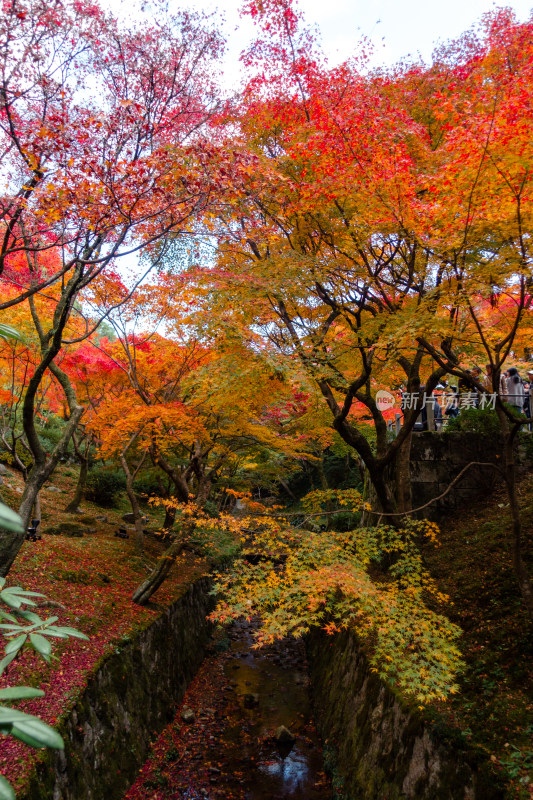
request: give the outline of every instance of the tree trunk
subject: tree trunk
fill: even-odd
[[[278,478],[278,482],[283,489],[292,500],[297,501],[296,497],[290,488],[286,481],[281,478]]]
[[[40,494],[38,493],[36,497],[34,505],[33,512],[32,520],[37,520],[41,523],[41,509]]]
[[[380,465],[373,466],[369,470],[369,475],[375,491],[377,504],[377,510],[385,513],[394,514],[397,510],[394,500],[393,494],[390,489],[390,483],[387,477],[387,468]]]
[[[142,553],[144,548],[144,537],[142,515],[138,500],[133,487],[133,477],[126,460],[124,453],[121,453],[120,458],[121,465],[126,478],[126,490],[131,506],[134,517],[136,549],[138,553]]]
[[[199,482],[197,494],[195,501],[199,508],[203,508],[209,497],[211,491],[212,485],[212,481],[208,478],[204,478]]]
[[[65,510],[70,513],[76,513],[84,498],[85,488],[88,472],[88,459],[84,457],[81,458],[80,470],[77,484],[73,498],[67,506]]]
[[[154,569],[147,579],[137,588],[132,597],[133,602],[143,606],[147,604],[152,595],[157,591],[168,575],[176,559],[182,551],[186,542],[181,538],[174,541],[160,557]]]
[[[404,512],[412,510],[412,501],[410,463],[412,433],[411,431],[396,454],[395,465],[395,483],[397,506],[399,512]]]
[[[76,395],[67,375],[53,362],[62,347],[62,335],[70,314],[71,307],[79,287],[83,268],[79,264],[68,282],[54,315],[54,327],[45,337],[36,312],[34,302],[30,301],[32,315],[41,343],[42,356],[29,381],[24,398],[22,415],[24,432],[34,460],[33,466],[29,473],[19,509],[19,513],[24,531],[27,529],[35,501],[40,490],[55,469],[61,457],[65,455],[67,448],[84,412],[84,408],[78,405]],[[62,435],[51,454],[47,455],[39,438],[35,423],[35,405],[37,393],[44,375],[48,368],[59,382],[67,398],[70,414]],[[0,541],[0,575],[6,576],[25,538],[25,534],[8,533],[3,535]]]
[[[177,511],[176,507],[170,506],[165,507],[165,517],[163,525],[163,530],[171,530],[174,524]]]
[[[189,502],[189,487],[185,476],[171,466],[157,449],[153,443],[150,449],[150,454],[154,466],[161,468],[167,475],[174,486],[175,494],[180,501],[185,504]]]
[[[387,478],[388,466],[394,457],[394,450],[399,449],[402,443],[394,445],[380,458],[375,457],[367,440],[358,430],[339,417],[334,420],[333,426],[345,442],[356,451],[364,463],[373,488],[373,492],[375,497],[376,509],[385,513],[392,514],[396,512],[394,493],[391,493],[389,482]],[[390,517],[392,524],[396,524],[395,517]]]
[[[9,466],[21,472],[22,475],[25,481],[28,475],[28,469],[19,456],[17,452],[17,442],[23,447],[25,447],[21,436],[15,436],[14,431],[10,431],[10,437],[11,441],[8,441],[4,432],[1,437],[2,444],[11,457],[11,461],[9,462]],[[26,445],[26,449],[31,456],[31,453]]]
[[[85,408],[77,406],[73,411],[60,440],[49,457],[34,464],[28,475],[18,512],[21,518],[24,531],[26,531],[30,521],[33,508],[40,490],[56,468],[58,462],[65,453],[72,434],[79,422]],[[6,577],[25,539],[25,534],[19,534],[12,532],[3,532],[0,536],[0,575]]]
[[[320,484],[322,491],[328,491],[330,487],[329,487],[326,474],[324,468],[324,461],[322,457],[318,460],[317,470],[320,481]],[[327,500],[325,504],[326,518],[326,530],[331,530],[334,522],[332,514],[335,505],[333,501]]]
[[[28,477],[18,512],[21,518],[24,532],[20,533],[2,531],[0,535],[0,575],[4,577],[7,575],[25,539],[26,531],[28,527],[33,509],[40,489],[48,477],[44,464],[39,467],[33,467]]]
[[[77,406],[73,411],[61,438],[52,452],[46,459],[37,461],[29,472],[21,502],[18,512],[22,519],[23,527],[27,528],[31,515],[31,511],[39,491],[52,474],[60,460],[65,454],[72,435],[76,428],[84,412],[84,407]],[[0,574],[5,576],[10,567],[12,562],[6,568],[1,550],[0,548]]]
[[[520,592],[530,618],[533,619],[533,588],[528,570],[522,558],[522,527],[516,487],[516,470],[514,458],[514,437],[518,429],[517,426],[505,435],[504,444],[505,472],[505,480],[512,518],[512,561]]]
[[[371,505],[371,510],[363,512],[361,523],[362,527],[372,526],[378,524],[383,514],[389,514],[394,516],[385,516],[382,521],[395,526],[400,524],[401,517],[395,516],[397,510],[394,498],[394,494],[391,490],[391,486],[392,482],[389,478],[390,468],[372,464],[366,467],[368,478],[367,482],[368,488],[368,494],[366,501]]]

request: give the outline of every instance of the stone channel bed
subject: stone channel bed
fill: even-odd
[[[253,623],[239,622],[232,626],[226,638],[218,638],[214,653],[207,658],[189,687],[173,721],[155,742],[152,755],[145,765],[124,800],[167,800],[171,798],[193,800],[222,798],[229,800],[329,800],[332,796],[329,780],[324,772],[320,742],[313,722],[305,651],[302,641],[283,640],[258,650],[253,648]],[[296,737],[293,745],[276,744],[275,737],[282,725]]]

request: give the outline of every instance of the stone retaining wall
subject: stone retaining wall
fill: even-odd
[[[423,719],[421,715],[397,698],[369,668],[368,663],[353,634],[346,632],[333,637],[320,630],[309,635],[307,642],[314,702],[318,728],[325,741],[326,747],[334,753],[337,775],[342,778],[343,787],[339,796],[344,800],[505,800],[505,790],[491,770],[487,758],[483,753],[468,746],[458,734]]]
[[[499,466],[502,462],[502,442],[497,436],[493,437],[481,434],[464,432],[436,433],[432,432],[413,433],[411,451],[412,508],[417,508],[443,493],[458,474],[469,462],[483,462]],[[471,466],[443,499],[432,504],[419,515],[437,522],[444,516],[490,493],[495,485],[501,485],[502,478],[498,471],[490,466]],[[531,466],[531,459],[528,454],[526,446],[523,444],[518,446],[516,453],[517,464],[523,467]]]
[[[147,628],[130,641],[122,643],[103,663],[91,679],[83,695],[76,703],[68,718],[58,728],[65,741],[65,751],[49,751],[37,766],[23,800],[118,800],[130,786],[148,754],[151,740],[173,717],[177,705],[202,661],[211,627],[205,619],[213,603],[208,593],[210,584],[206,578],[191,585],[185,593]]]

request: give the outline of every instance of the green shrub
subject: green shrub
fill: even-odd
[[[203,510],[206,514],[212,518],[219,518],[219,513],[218,508],[215,502],[211,500],[208,500],[204,503]]]
[[[330,528],[335,531],[344,532],[348,532],[353,530],[359,526],[361,518],[361,513],[345,512],[343,511],[336,514],[332,515],[330,523]]]
[[[194,532],[190,538],[189,542],[199,554],[217,561],[223,561],[234,558],[240,550],[240,544],[231,533],[223,529],[207,529],[197,526]]]
[[[445,432],[451,432],[455,431],[476,433],[488,436],[495,436],[499,435],[501,431],[498,417],[495,411],[491,409],[486,409],[470,408],[461,410],[459,414],[456,418],[450,419],[445,429]]]
[[[109,508],[114,507],[117,503],[119,495],[125,491],[126,483],[124,474],[121,471],[102,467],[90,469],[88,476],[85,495],[87,499],[92,501],[103,507]]]
[[[51,452],[55,447],[63,435],[66,423],[66,421],[59,416],[50,412],[46,415],[41,416],[37,421],[37,427],[39,438],[43,447],[47,452]],[[72,453],[72,444],[69,442],[68,451]]]
[[[523,428],[519,434],[519,441],[520,447],[527,461],[533,462],[533,437],[528,431],[527,433]]]
[[[16,453],[18,458],[27,469],[31,468],[33,461],[31,454],[25,449],[19,441],[16,442]],[[11,453],[2,445],[0,448],[0,460],[9,467],[13,464],[14,459]]]
[[[159,483],[155,475],[145,474],[137,478],[134,482],[134,490],[136,494],[140,495],[143,500],[148,497],[155,495],[156,496],[160,496],[161,492]]]

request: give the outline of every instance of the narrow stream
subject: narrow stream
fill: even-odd
[[[251,650],[253,627],[252,623],[237,623],[229,630],[229,642],[218,642],[226,651],[208,657],[190,686],[174,721],[163,732],[154,745],[152,756],[143,768],[124,800],[216,800],[331,800],[331,788],[324,771],[320,743],[313,723],[304,646],[290,638],[258,650]],[[282,725],[294,736],[294,744],[276,742],[275,737]]]

